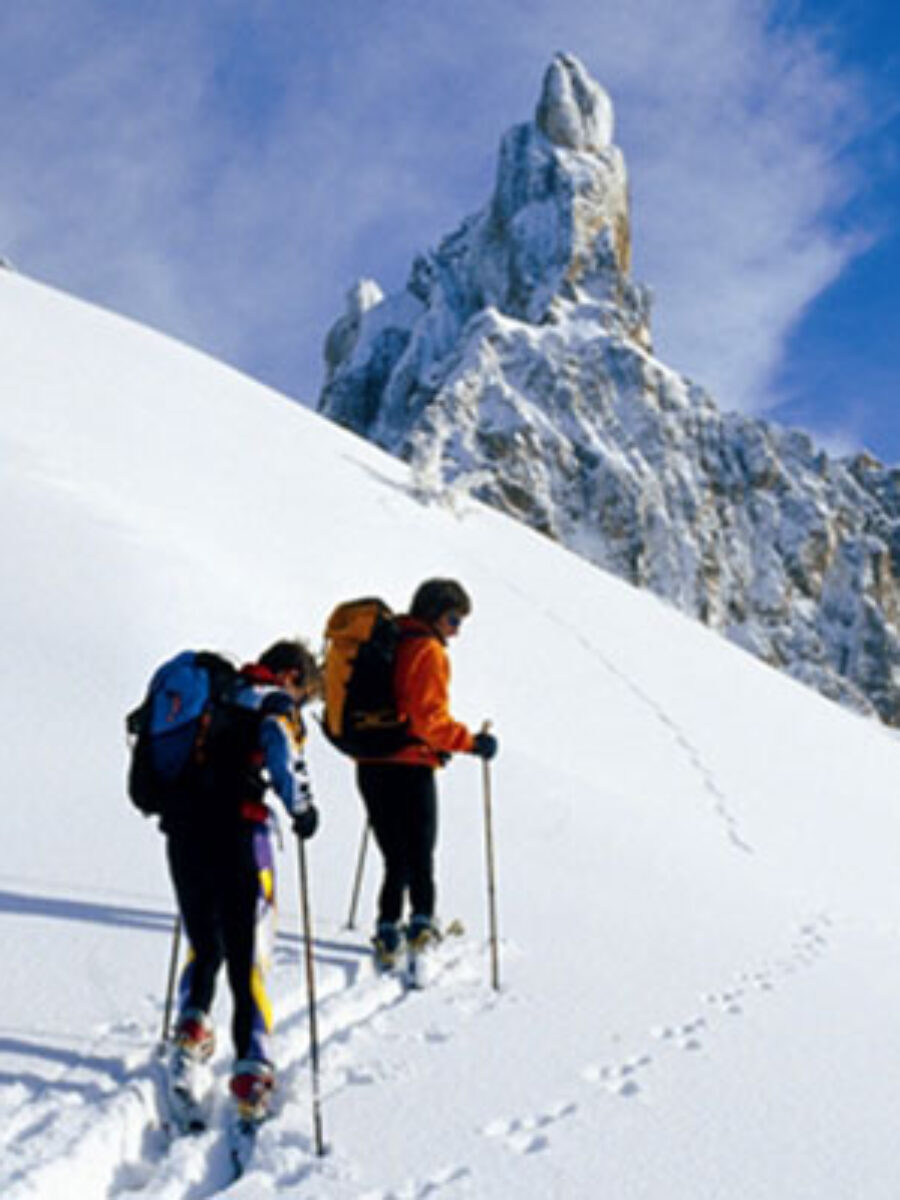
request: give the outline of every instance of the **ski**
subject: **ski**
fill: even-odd
[[[259,1123],[235,1116],[228,1129],[229,1153],[234,1179],[238,1179],[245,1173],[253,1155]]]
[[[422,990],[434,976],[437,964],[436,953],[443,942],[448,938],[462,937],[465,932],[463,923],[458,919],[453,919],[442,929],[434,927],[421,945],[407,941],[406,952],[406,967],[403,979],[404,986],[410,990]]]
[[[209,1114],[207,1105],[184,1089],[172,1089],[167,1096],[169,1127],[171,1131],[178,1135],[196,1135],[205,1131],[209,1122]]]
[[[163,1124],[171,1135],[194,1135],[204,1132],[209,1123],[212,1076],[209,1067],[175,1051],[168,1063],[162,1090],[164,1105]]]
[[[247,1069],[241,1071],[232,1078],[230,1104],[227,1111],[227,1137],[230,1156],[235,1178],[240,1177],[246,1170],[253,1156],[259,1129],[272,1112],[274,1078],[269,1067],[262,1063],[252,1064],[243,1064]]]
[[[410,990],[422,990],[426,985],[429,978],[429,965],[427,961],[430,951],[408,948],[405,973],[403,980],[405,987]]]
[[[427,938],[420,946],[411,941],[401,942],[396,950],[386,951],[376,936],[371,941],[373,967],[376,975],[383,978],[395,978],[406,988],[413,990],[420,989],[426,985],[428,974],[427,962],[447,939],[463,937],[466,929],[460,919],[453,919],[443,928],[434,925]]]
[[[396,975],[401,965],[401,951],[399,947],[396,951],[388,952],[378,944],[377,939],[372,939],[372,961],[376,975],[383,977],[388,977]]]
[[[246,1171],[253,1157],[259,1130],[271,1114],[267,1108],[255,1113],[234,1106],[229,1116],[228,1125],[228,1141],[229,1153],[235,1180],[241,1177]]]

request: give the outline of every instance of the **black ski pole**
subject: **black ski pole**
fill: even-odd
[[[316,1154],[321,1157],[325,1152],[322,1127],[319,1067],[319,1047],[317,1023],[316,997],[307,864],[304,840],[298,837],[298,849],[302,916],[305,950],[306,977],[309,1017],[310,1058],[312,1081],[312,1107],[314,1135]]]
[[[496,881],[492,813],[492,795],[490,765],[487,759],[482,759],[485,842],[485,852],[487,873],[488,910],[491,952],[491,982],[495,991],[500,989],[498,931],[496,895]],[[482,732],[490,732],[491,721],[485,721]]]
[[[370,832],[370,826],[367,820],[364,824],[360,845],[346,929],[356,929],[356,920]]]
[[[180,954],[180,947],[182,928],[180,913],[175,918],[171,947],[161,1038],[159,1049],[160,1053],[164,1053],[170,1039],[171,1020],[174,996],[175,982]]]

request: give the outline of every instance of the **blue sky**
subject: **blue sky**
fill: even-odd
[[[0,11],[0,251],[27,273],[170,332],[313,404],[322,380],[321,345],[356,277],[374,276],[386,291],[403,286],[411,260],[487,201],[503,131],[532,115],[544,69],[557,49],[576,53],[610,93],[631,182],[635,276],[653,288],[655,345],[660,357],[709,388],[724,409],[738,408],[808,428],[833,451],[867,448],[889,462],[900,462],[900,338],[897,333],[900,262],[900,36],[888,2],[713,0],[431,0],[117,0],[6,0]]]

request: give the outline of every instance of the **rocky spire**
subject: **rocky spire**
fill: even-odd
[[[579,60],[570,55],[559,53],[545,72],[541,96],[536,110],[535,121],[537,128],[552,142],[567,149],[579,151],[601,151],[612,144],[614,122],[612,105],[608,94],[589,75]]]
[[[327,340],[328,377],[319,403],[323,412],[412,462],[419,491],[444,498],[469,492],[714,627],[763,659],[837,699],[900,725],[900,473],[859,458],[848,463],[831,460],[805,437],[747,417],[723,415],[708,395],[649,354],[647,296],[629,278],[630,234],[625,166],[614,138],[610,98],[573,56],[557,54],[546,71],[534,119],[509,130],[501,141],[495,185],[487,205],[414,263],[405,290],[385,297],[372,283],[356,287]]]
[[[490,226],[478,252],[490,251],[490,270],[500,273],[500,285],[493,298],[501,312],[537,323],[544,319],[556,300],[579,302],[601,301],[607,308],[596,315],[608,323],[617,321],[624,332],[648,341],[646,300],[629,291],[630,237],[627,179],[623,155],[613,143],[613,107],[608,95],[573,56],[557,55],[546,71],[534,121],[514,128],[502,138],[494,193],[489,206]]]
[[[359,285],[348,294],[348,307],[326,338],[326,381],[318,407],[329,416],[387,445],[425,404],[467,324],[479,314],[491,311],[534,325],[558,322],[572,308],[601,327],[649,347],[649,303],[647,294],[628,279],[630,248],[627,182],[623,155],[612,142],[613,111],[610,99],[575,57],[558,54],[546,70],[534,120],[512,128],[501,140],[494,190],[485,208],[467,219],[435,249],[417,256],[404,291],[383,298],[374,283]]]

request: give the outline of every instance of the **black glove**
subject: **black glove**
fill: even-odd
[[[493,735],[484,731],[475,734],[472,749],[472,753],[477,756],[482,758],[487,761],[493,759],[498,750],[498,741]]]
[[[319,816],[317,808],[312,803],[308,803],[293,816],[292,823],[295,834],[302,840],[308,840],[315,834],[319,823]]]

